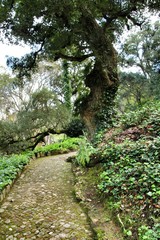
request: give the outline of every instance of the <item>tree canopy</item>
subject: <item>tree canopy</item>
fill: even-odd
[[[160,99],[160,46],[160,37],[159,39],[160,31],[160,23],[157,21],[153,22],[146,23],[142,28],[137,30],[129,35],[126,40],[121,49],[120,60],[120,65],[123,66],[123,72],[120,72],[120,85],[117,96],[119,109],[123,112],[128,109],[129,110],[134,109],[138,106],[143,105],[146,101],[156,99]],[[125,73],[125,69],[127,69]]]
[[[9,40],[17,44],[22,41],[32,46],[32,52],[21,59],[14,59],[8,62],[13,68],[19,69],[19,77],[23,77],[27,72],[34,68],[39,60],[46,59],[53,61],[60,59],[78,63],[87,62],[83,77],[84,82],[89,91],[78,101],[80,114],[86,125],[91,138],[98,128],[105,123],[110,122],[112,105],[117,89],[119,81],[117,71],[117,54],[113,45],[118,33],[122,32],[125,25],[130,29],[131,24],[141,26],[144,22],[143,13],[146,8],[153,10],[159,10],[160,6],[159,2],[154,0],[147,1],[139,0],[112,1],[108,0],[79,1],[75,0],[58,0],[54,1],[50,0],[45,1],[37,0],[33,1],[29,0],[2,0],[0,6],[0,17],[1,29]]]
[[[160,38],[159,40],[160,32],[160,25],[159,21],[154,22],[156,23],[146,23],[143,27],[142,29],[135,33],[132,33],[126,41],[123,47],[123,57],[124,61],[123,62],[125,66],[133,66],[137,67],[138,71],[139,69],[144,76],[144,77],[152,79],[153,74],[160,71]]]

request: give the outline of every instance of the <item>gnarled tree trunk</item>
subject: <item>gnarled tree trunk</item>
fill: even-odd
[[[95,63],[94,67],[90,73],[86,78],[85,85],[90,88],[90,93],[84,100],[81,106],[80,112],[82,119],[83,119],[88,130],[89,136],[91,140],[96,130],[100,128],[105,126],[109,121],[110,123],[113,107],[113,103],[116,93],[118,86],[117,61],[117,54],[115,50],[112,42],[113,38],[110,34],[103,30],[103,29],[91,15],[88,11],[87,13],[85,8],[85,14],[82,15],[82,19],[83,25],[86,29],[85,34],[85,38],[87,42],[92,50],[95,57]]]

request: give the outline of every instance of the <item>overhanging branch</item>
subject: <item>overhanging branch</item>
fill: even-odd
[[[56,53],[54,59],[55,61],[61,58],[66,60],[73,61],[81,62],[92,56],[93,56],[93,54],[89,54],[80,56],[69,56],[62,53]]]
[[[138,22],[135,18],[129,15],[128,14],[127,18],[132,21],[133,24],[137,26],[141,27],[142,25],[145,21]]]
[[[133,5],[123,10],[122,9],[114,12],[109,14],[108,16],[108,12],[103,12],[103,17],[105,18],[106,22],[104,25],[104,30],[108,28],[109,26],[110,28],[111,23],[115,20],[119,18],[125,18],[123,19],[127,18],[130,19],[128,18],[133,18],[129,15],[133,12],[137,10],[137,8],[135,4],[133,4]]]
[[[28,141],[33,139],[35,140],[33,144],[28,147],[28,149],[34,150],[34,149],[37,145],[39,142],[43,142],[44,138],[47,136],[49,136],[49,134],[57,134],[57,130],[56,132],[54,129],[49,129],[43,132],[37,133],[36,135],[26,139]],[[58,131],[58,135],[59,134],[65,133],[68,131],[64,130],[60,130],[62,131]]]

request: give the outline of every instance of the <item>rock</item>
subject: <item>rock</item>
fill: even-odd
[[[10,235],[12,236],[9,236],[5,239],[10,240],[15,240],[14,236]]]
[[[62,234],[59,234],[59,237],[62,239],[64,239],[68,237],[68,235],[64,233],[60,233]]]
[[[54,229],[57,228],[53,225],[49,227],[52,229]]]
[[[7,224],[9,224],[11,222],[10,219],[8,219],[4,222]]]
[[[3,213],[5,210],[1,208],[0,211],[0,213]]]
[[[35,234],[39,234],[39,230],[36,230]]]
[[[71,212],[72,211],[68,210],[67,209],[66,214],[70,214]]]
[[[20,177],[22,180],[25,176],[25,174],[22,174]]]
[[[63,227],[66,228],[70,228],[72,226],[69,224],[64,224]]]
[[[12,197],[8,197],[7,200],[10,202],[14,202],[14,199]]]
[[[21,227],[23,230],[26,226],[27,225],[21,225]]]

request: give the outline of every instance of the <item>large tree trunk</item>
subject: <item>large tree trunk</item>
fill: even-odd
[[[86,86],[90,88],[90,93],[83,101],[81,105],[80,113],[83,120],[87,128],[90,140],[91,139],[92,139],[95,132],[100,129],[103,128],[107,127],[111,122],[112,114],[113,116],[114,99],[116,95],[118,78],[117,77],[117,82],[112,82],[109,77],[109,83],[106,78],[104,73],[97,67],[99,66],[95,66],[95,67],[91,73],[87,76],[86,82]],[[107,74],[106,72],[107,77],[108,79],[108,74],[113,74],[113,71],[109,70],[111,71]]]
[[[85,11],[85,15],[83,14],[82,18],[83,24],[86,30],[85,33],[85,38],[93,52],[95,57],[95,64],[93,69],[87,77],[85,82],[86,86],[90,88],[90,93],[84,100],[81,106],[80,112],[82,119],[83,119],[88,130],[89,136],[91,140],[96,130],[103,127],[106,127],[109,122],[111,121],[111,117],[113,108],[113,103],[116,93],[118,86],[117,63],[117,55],[112,43],[113,40],[111,34],[107,34],[103,29],[92,16],[90,13]]]

